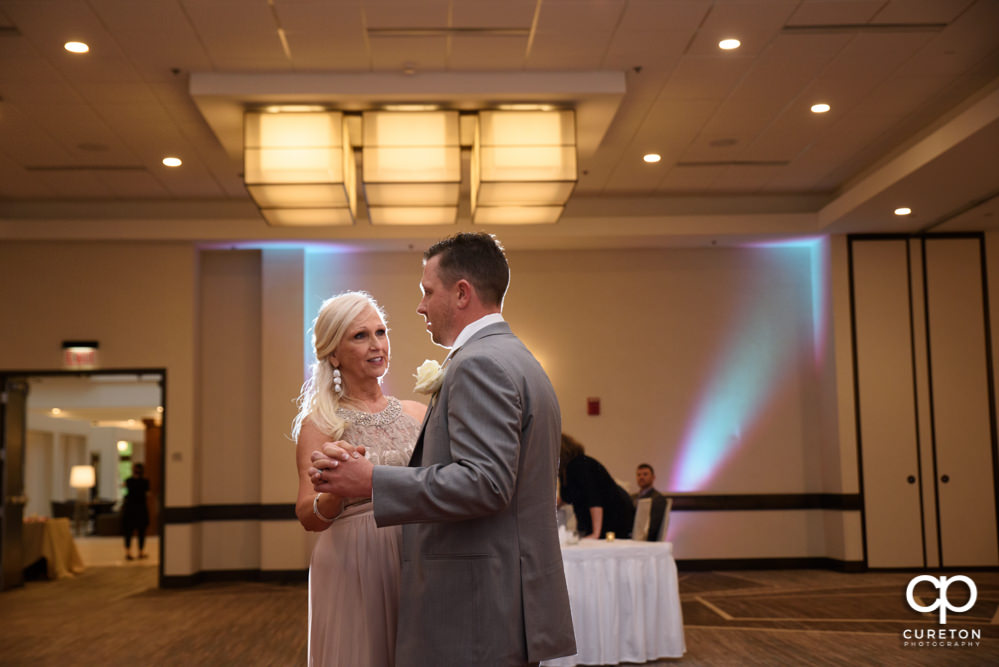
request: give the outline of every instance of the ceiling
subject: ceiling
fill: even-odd
[[[549,99],[580,108],[579,180],[565,213],[556,225],[483,228],[498,233],[508,247],[635,247],[738,242],[845,232],[969,231],[999,227],[999,2],[991,0],[182,0],[0,0],[0,239],[65,239],[192,240],[209,245],[303,241],[381,248],[420,247],[453,231],[473,229],[465,208],[456,226],[371,226],[363,212],[351,227],[285,228],[267,226],[247,196],[224,109],[239,111],[250,99],[310,99],[346,109],[372,108],[385,101],[440,102],[455,106]],[[91,52],[78,56],[62,48],[69,39],[88,42]],[[740,49],[723,52],[717,42],[732,36],[742,41]],[[184,165],[171,169],[160,163],[165,155],[181,156]],[[663,155],[658,165],[642,162],[647,151]],[[832,106],[824,115],[809,111],[816,101]],[[892,214],[901,205],[913,209],[907,218]]]
[[[144,375],[96,373],[91,375],[46,375],[29,377],[28,401],[29,428],[44,428],[44,418],[88,423],[92,426],[111,427],[138,430],[145,430],[143,420],[150,419],[157,423],[162,423],[162,377],[157,374]]]

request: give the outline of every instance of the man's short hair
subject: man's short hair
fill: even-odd
[[[653,476],[655,475],[654,468],[649,464],[646,463],[642,463],[637,466],[636,470],[639,469],[646,468],[651,472]]]
[[[424,263],[435,256],[439,257],[439,276],[444,285],[449,287],[462,278],[469,281],[484,304],[490,306],[501,306],[509,283],[509,266],[502,246],[496,237],[490,234],[481,233],[459,233],[438,242],[429,248],[424,254]]]

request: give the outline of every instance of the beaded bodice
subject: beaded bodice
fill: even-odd
[[[381,411],[374,413],[359,411],[342,406],[337,408],[337,416],[346,422],[342,439],[355,445],[363,445],[366,450],[366,458],[376,465],[388,465],[403,466],[408,465],[420,430],[420,424],[410,416],[403,412],[401,403],[396,397],[387,397],[388,405]]]

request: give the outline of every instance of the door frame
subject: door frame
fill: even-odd
[[[160,404],[163,408],[161,420],[161,441],[159,466],[161,475],[160,486],[156,499],[162,517],[165,499],[166,479],[166,458],[168,431],[167,426],[168,407],[167,402],[167,385],[168,373],[166,367],[144,367],[140,368],[129,367],[125,368],[107,368],[80,370],[46,369],[10,370],[0,369],[0,388],[10,378],[22,378],[27,381],[34,377],[88,377],[96,375],[156,375],[160,376]],[[157,578],[157,587],[162,587],[164,564],[165,541],[164,536],[164,523],[161,519],[157,527],[159,558]],[[24,455],[21,459],[21,475],[23,480],[24,470]],[[24,439],[27,434],[27,420],[25,420]],[[0,457],[5,457],[5,451],[0,447]],[[0,422],[4,421],[4,416],[0,415]],[[5,406],[0,406],[0,410],[6,410]]]

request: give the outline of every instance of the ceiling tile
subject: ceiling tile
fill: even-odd
[[[865,24],[884,6],[886,0],[805,0],[794,12],[787,22],[788,25],[797,26],[838,25]]]
[[[367,29],[420,28],[443,28],[448,27],[448,14],[449,0],[424,0],[418,3],[393,1],[370,0],[363,5]]]
[[[883,23],[892,24],[915,23],[949,23],[962,13],[975,0],[888,0],[884,8],[878,12],[871,22],[875,24]]]
[[[686,47],[687,34],[683,33],[658,31],[628,32],[618,30],[613,36],[601,66],[605,69],[631,69],[635,67],[646,67],[673,68],[679,61]]]
[[[762,52],[770,42],[776,36],[796,7],[797,3],[786,0],[776,0],[766,3],[751,3],[745,2],[715,3],[704,22],[698,30],[687,52],[693,55],[708,55],[721,53],[718,44],[722,39],[737,38],[743,43],[737,51],[739,55],[749,55],[754,56]]]
[[[241,0],[215,0],[208,2],[197,0],[183,0],[185,10],[194,26],[200,40],[205,44],[212,62],[216,68],[223,69],[230,68],[237,69],[258,67],[267,68],[287,66],[287,62],[278,34],[274,17],[266,2],[248,3]]]
[[[431,37],[380,37],[371,39],[372,57],[372,62],[374,70],[401,70],[410,66],[420,69],[435,70],[444,69],[446,65],[447,43],[447,38],[442,36]]]
[[[536,7],[541,0],[504,0],[500,2],[493,0],[463,0],[452,5],[452,19],[451,26],[458,28],[530,28],[532,24]]]
[[[481,70],[519,69],[525,61],[528,38],[524,36],[467,36],[455,35],[450,38],[450,54],[448,60],[448,69],[457,71],[483,69]]]
[[[526,66],[533,69],[593,70],[598,68],[603,59],[612,36],[611,32],[566,34],[560,33],[546,33],[538,32],[529,52]]]
[[[687,55],[682,58],[670,76],[663,90],[663,96],[675,99],[725,99],[754,64],[753,59],[740,57],[724,57],[715,55],[703,56],[693,56]]]
[[[653,30],[671,33],[684,33],[688,35],[697,29],[711,9],[710,3],[699,2],[660,0],[630,0],[626,4],[617,29],[620,33],[634,32],[644,32]]]
[[[361,34],[348,36],[332,37],[318,32],[311,31],[303,33],[293,32],[286,33],[295,71],[319,70],[362,71],[370,69],[371,58],[367,45]]]
[[[282,28],[288,32],[311,33],[339,38],[363,39],[364,25],[363,2],[330,2],[322,0],[314,2],[279,2],[275,4],[275,11]]]
[[[540,32],[559,33],[563,34],[613,32],[624,9],[624,3],[619,0],[614,1],[600,0],[577,0],[573,1],[545,0],[541,5],[537,29]]]

